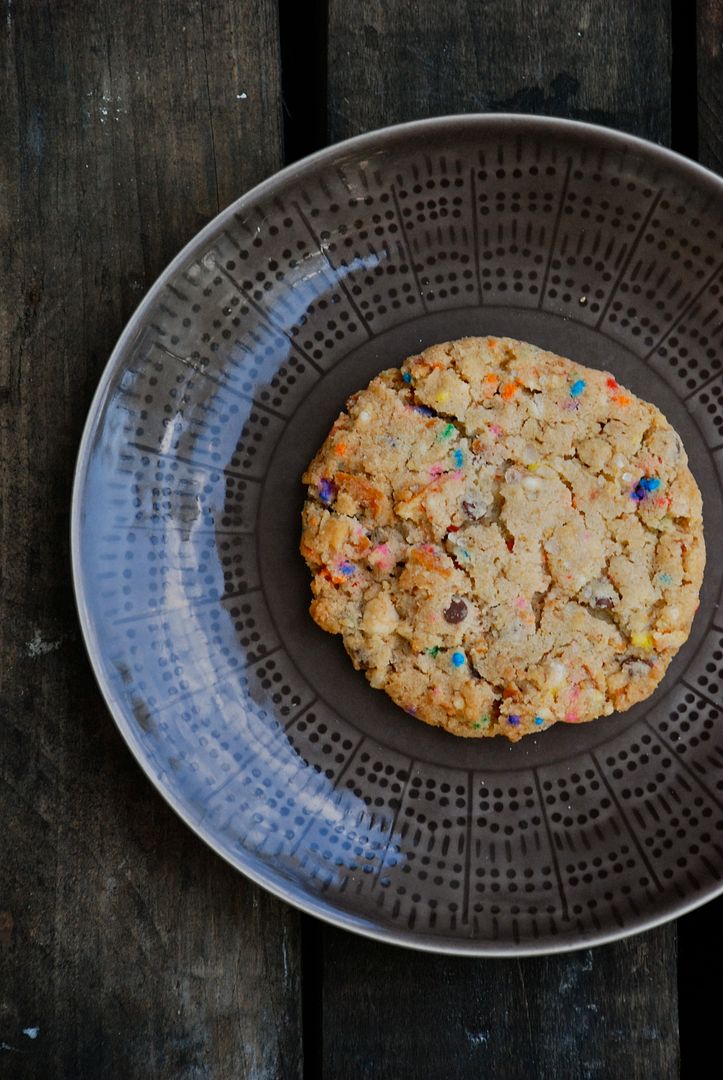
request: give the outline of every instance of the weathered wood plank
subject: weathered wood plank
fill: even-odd
[[[699,161],[717,172],[723,173],[723,0],[697,0],[697,48]]]
[[[671,926],[652,935],[637,936],[617,945],[557,957],[498,961],[439,958],[371,943],[353,944],[347,934],[332,930],[325,933],[323,1019],[324,1076],[374,1080],[405,1080],[420,1077],[489,1077],[504,1080],[554,1080],[558,1078],[607,1078],[617,1076],[638,1080],[677,1077],[677,1021],[670,958],[675,956],[675,930]]]
[[[591,0],[584,4],[546,0],[495,0],[490,4],[475,0],[446,4],[422,0],[418,3],[390,4],[380,0],[329,0],[328,75],[329,132],[331,141],[392,123],[422,117],[460,112],[509,111],[562,116],[609,125],[666,143],[670,127],[670,21],[668,0],[619,4],[611,0]]]
[[[148,784],[121,742],[93,683],[76,627],[69,572],[68,513],[74,457],[90,397],[115,339],[146,287],[180,246],[224,204],[282,164],[282,142],[276,4],[271,0],[105,4],[84,0],[71,4],[11,3],[2,12],[0,143],[2,287],[0,291],[0,451],[2,492],[0,634],[0,1074],[10,1077],[298,1077],[301,1070],[298,916],[229,869],[182,825]]]
[[[324,1075],[405,1079],[421,1075],[530,1080],[535,1078],[615,1076],[654,1078],[677,1076],[678,1052],[675,929],[670,927],[597,950],[541,959],[479,962],[417,954],[368,943],[337,931],[322,930],[324,965],[321,1003]],[[329,0],[328,96],[330,140],[420,116],[469,111],[520,111],[572,117],[615,126],[664,142],[670,133],[670,39],[667,2],[617,4],[602,0],[580,5],[541,0],[441,5],[425,0],[415,4],[389,5],[377,0]]]

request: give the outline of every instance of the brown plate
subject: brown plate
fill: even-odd
[[[722,559],[723,389],[721,339],[723,181],[661,147],[604,129],[560,120],[498,115],[434,119],[372,133],[322,151],[265,182],[222,213],[183,250],[147,295],[119,341],[94,400],[80,452],[73,505],[73,570],[83,627],[95,671],[122,734],[164,797],[211,846],[248,876],[308,912],[370,936],[425,949],[486,955],[550,952],[611,940],[676,916],[722,891],[723,741],[719,712],[723,671]],[[628,712],[581,726],[558,726],[521,742],[460,740],[412,720],[354,671],[339,642],[318,630],[308,616],[309,574],[297,550],[303,490],[298,478],[349,394],[382,369],[436,341],[487,333],[524,339],[613,374],[636,393],[658,405],[682,435],[703,499],[709,561],[693,633],[653,697]]]

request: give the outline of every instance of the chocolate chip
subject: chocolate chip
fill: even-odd
[[[476,521],[480,519],[483,515],[483,510],[476,502],[469,500],[463,500],[462,505],[464,512],[471,520]]]
[[[596,608],[600,608],[611,609],[615,607],[615,602],[613,598],[609,597],[599,597],[595,600],[594,605]]]
[[[468,609],[465,601],[461,599],[453,599],[448,607],[443,613],[446,621],[451,624],[456,624],[461,622],[466,618]]]

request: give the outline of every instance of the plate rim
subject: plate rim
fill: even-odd
[[[222,848],[209,829],[197,822],[151,767],[105,675],[101,654],[87,600],[81,553],[81,531],[85,509],[83,498],[93,440],[118,362],[140,328],[146,314],[170,278],[234,216],[287,181],[297,179],[330,160],[436,127],[448,133],[450,129],[536,127],[552,135],[562,132],[608,142],[610,149],[638,151],[691,174],[691,181],[713,186],[723,196],[723,178],[708,168],[663,145],[611,127],[576,120],[523,113],[495,113],[473,112],[424,118],[378,128],[326,146],[274,172],[227,205],[186,242],[150,285],[126,322],[104,366],[88,410],[75,461],[71,497],[70,530],[71,573],[74,598],[84,646],[96,684],[107,709],[127,748],[159,795],[189,829],[217,855],[252,882],[304,914],[311,915],[328,924],[383,943],[435,954],[500,958],[564,954],[619,941],[669,923],[723,894],[723,879],[697,893],[694,898],[681,904],[673,899],[653,916],[636,918],[623,927],[605,932],[584,934],[576,940],[496,944],[472,938],[451,939],[424,933],[368,925],[352,914],[299,888],[287,879],[245,863]]]

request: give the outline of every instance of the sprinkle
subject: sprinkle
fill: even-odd
[[[534,722],[536,726],[542,726],[545,722],[543,718],[539,716],[538,716],[534,718]]]
[[[613,401],[617,404],[622,407],[628,406],[632,400],[629,395],[623,394],[622,393],[614,396]]]
[[[516,380],[503,385],[500,392],[503,399],[508,400],[515,396],[519,389],[519,384]]]
[[[492,384],[497,384],[499,381],[498,376],[493,373],[487,373],[484,377],[485,382]]]
[[[674,582],[672,576],[666,573],[659,573],[658,578],[661,585],[668,586]]]
[[[490,716],[484,716],[480,718],[481,719],[472,725],[476,729],[489,725],[490,721]]]
[[[429,475],[434,478],[438,477],[444,473],[444,466],[438,463],[430,467],[429,471]]]
[[[513,537],[507,537],[506,540],[506,544],[508,551],[512,552],[514,548],[515,541]]]
[[[441,403],[445,403],[449,398],[449,393],[446,391],[439,391],[435,396],[436,402]]]
[[[323,478],[318,483],[320,500],[325,503],[331,503],[335,498],[337,491],[336,485],[330,480]]]
[[[451,659],[454,666],[457,667],[461,667],[465,662],[465,657],[463,652],[459,651],[455,651],[452,655]]]
[[[637,648],[650,649],[653,647],[653,639],[651,634],[647,632],[642,633],[632,633],[630,640],[632,645]]]
[[[346,576],[352,576],[355,572],[355,568],[353,564],[348,562],[342,562],[339,566],[340,572]]]
[[[340,456],[344,456],[347,451],[347,445],[342,442],[337,444],[334,448],[336,454]]]
[[[498,425],[493,423],[489,425],[489,429],[492,435],[496,438],[500,437],[504,433],[502,428]]]
[[[656,477],[642,477],[631,494],[631,498],[639,502],[646,498],[648,494],[659,489],[661,481]]]
[[[409,384],[412,380],[412,376],[410,372],[404,371],[402,374],[402,378],[405,383]]]
[[[571,723],[575,723],[579,722],[579,714],[573,711],[568,711],[565,716],[565,722]]]
[[[510,715],[508,718],[508,723],[513,726],[518,726],[520,722],[520,716],[516,715]]]
[[[440,438],[443,439],[447,439],[453,436],[456,431],[455,425],[451,423],[447,423],[441,433]]]
[[[440,647],[435,646],[426,650],[427,654],[433,656],[431,657],[436,657],[440,651]]]
[[[606,381],[607,387],[612,390],[616,390],[619,388],[619,384],[617,382],[614,377],[609,377]]]
[[[392,557],[387,544],[383,543],[373,548],[368,557],[368,561],[373,568],[377,568],[385,572],[390,570],[392,566]]]
[[[437,413],[432,409],[426,406],[414,406],[414,411],[415,411],[425,416],[436,417]]]
[[[464,458],[463,452],[459,449],[455,449],[452,453],[453,462],[456,468],[461,468],[463,464]]]
[[[575,381],[572,385],[570,389],[570,396],[574,398],[578,397],[582,394],[585,389],[586,385],[585,381],[581,379]]]

